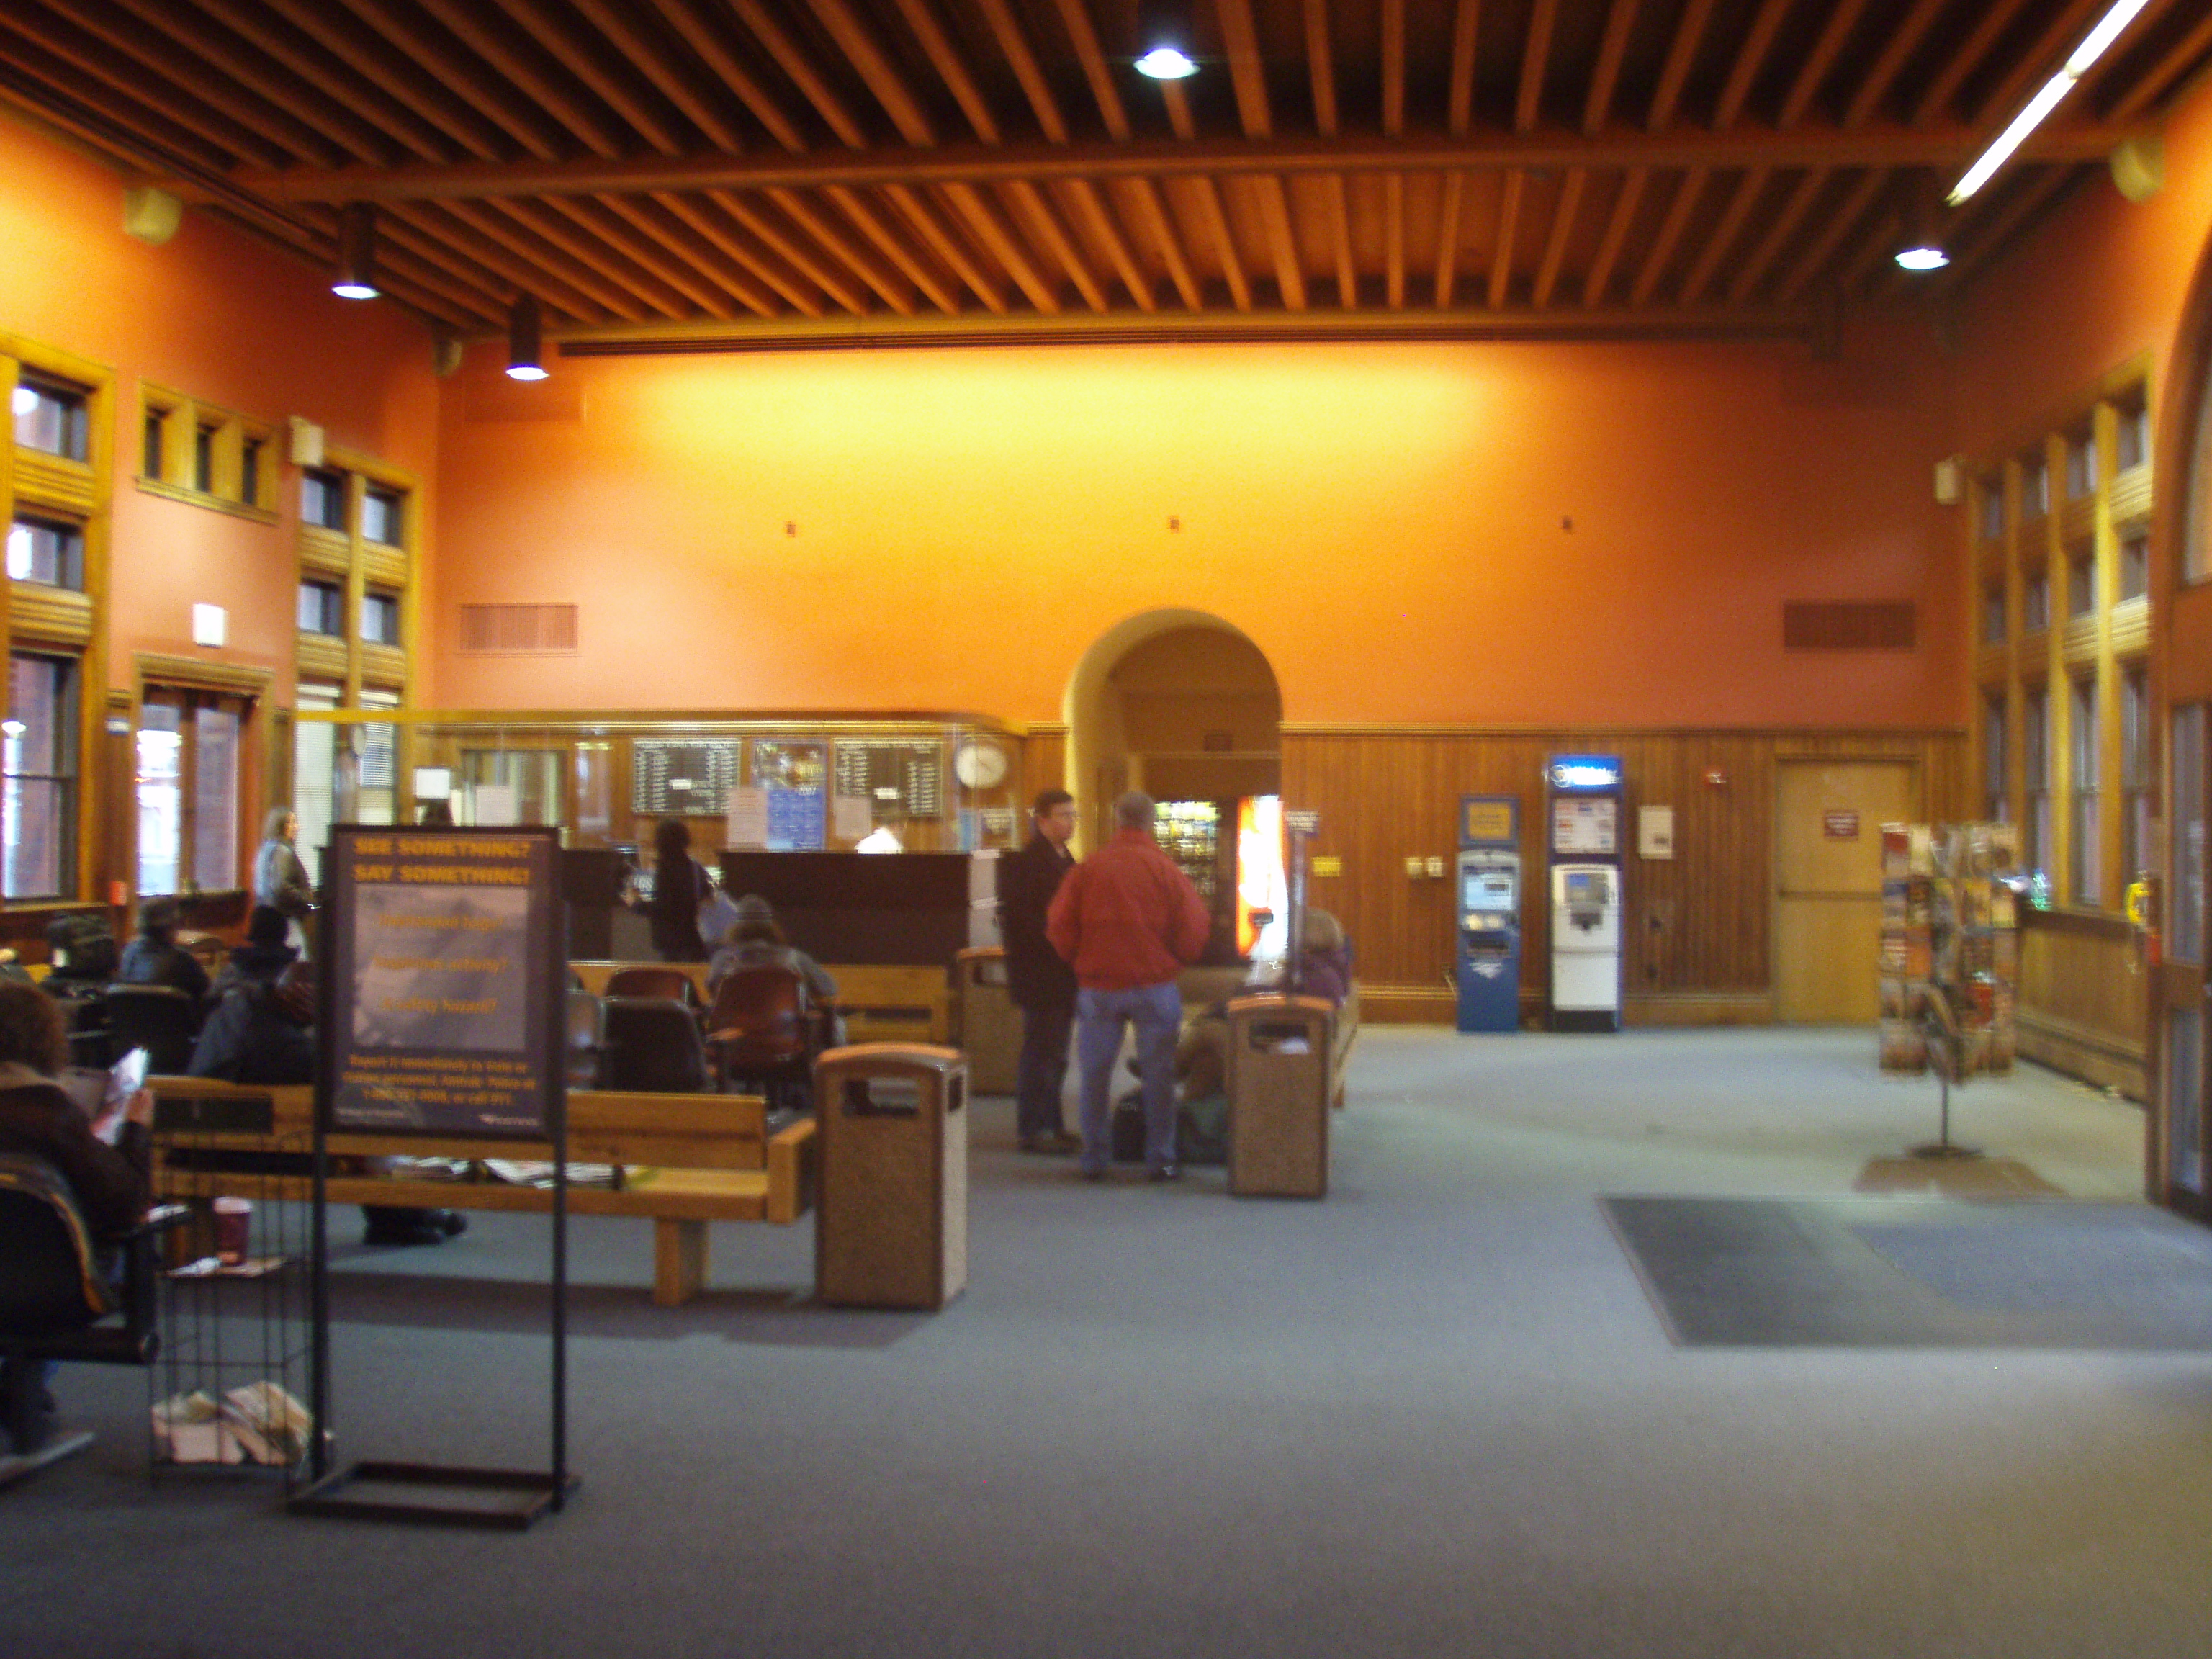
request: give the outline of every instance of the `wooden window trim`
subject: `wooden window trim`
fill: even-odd
[[[161,472],[149,476],[141,468],[134,472],[134,482],[141,492],[264,524],[276,524],[276,468],[268,464],[276,454],[274,425],[152,383],[140,382],[141,433],[148,418],[158,416],[163,430]],[[213,450],[210,489],[199,489],[196,477],[197,443],[202,430],[211,434]],[[243,489],[243,454],[248,440],[260,443],[263,459],[251,499]]]

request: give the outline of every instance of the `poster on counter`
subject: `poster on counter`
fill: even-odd
[[[769,832],[769,801],[766,791],[757,787],[740,787],[729,790],[726,803],[726,838],[724,845],[732,848],[761,849],[767,848]]]
[[[554,1053],[557,1007],[565,1000],[557,833],[550,829],[497,830],[333,825],[326,868],[328,902],[319,1016],[326,1066],[320,1093],[330,1130],[542,1139],[550,1136],[562,1097]]]

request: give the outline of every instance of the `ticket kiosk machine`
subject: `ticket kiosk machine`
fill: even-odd
[[[1457,921],[1455,962],[1458,1030],[1464,1033],[1516,1031],[1520,1023],[1522,860],[1518,849],[1518,800],[1512,797],[1462,796],[1460,845],[1456,870]]]
[[[1547,765],[1552,946],[1551,1026],[1554,1030],[1615,1031],[1620,1028],[1623,866],[1620,847],[1623,772],[1617,756],[1553,755]]]

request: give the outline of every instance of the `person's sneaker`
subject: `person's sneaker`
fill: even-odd
[[[1052,1130],[1022,1135],[1018,1143],[1021,1151],[1027,1153],[1051,1156],[1066,1156],[1080,1151],[1080,1139],[1060,1130]]]
[[[1178,1164],[1170,1163],[1152,1167],[1148,1173],[1148,1179],[1154,1182],[1170,1182],[1178,1181],[1182,1173]]]

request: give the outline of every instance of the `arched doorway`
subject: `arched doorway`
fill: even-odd
[[[1063,705],[1068,729],[1067,786],[1077,794],[1087,840],[1096,840],[1115,795],[1139,787],[1160,800],[1229,800],[1279,793],[1281,698],[1273,672],[1260,647],[1231,623],[1205,612],[1177,609],[1151,611],[1127,619],[1094,641],[1070,677]]]

